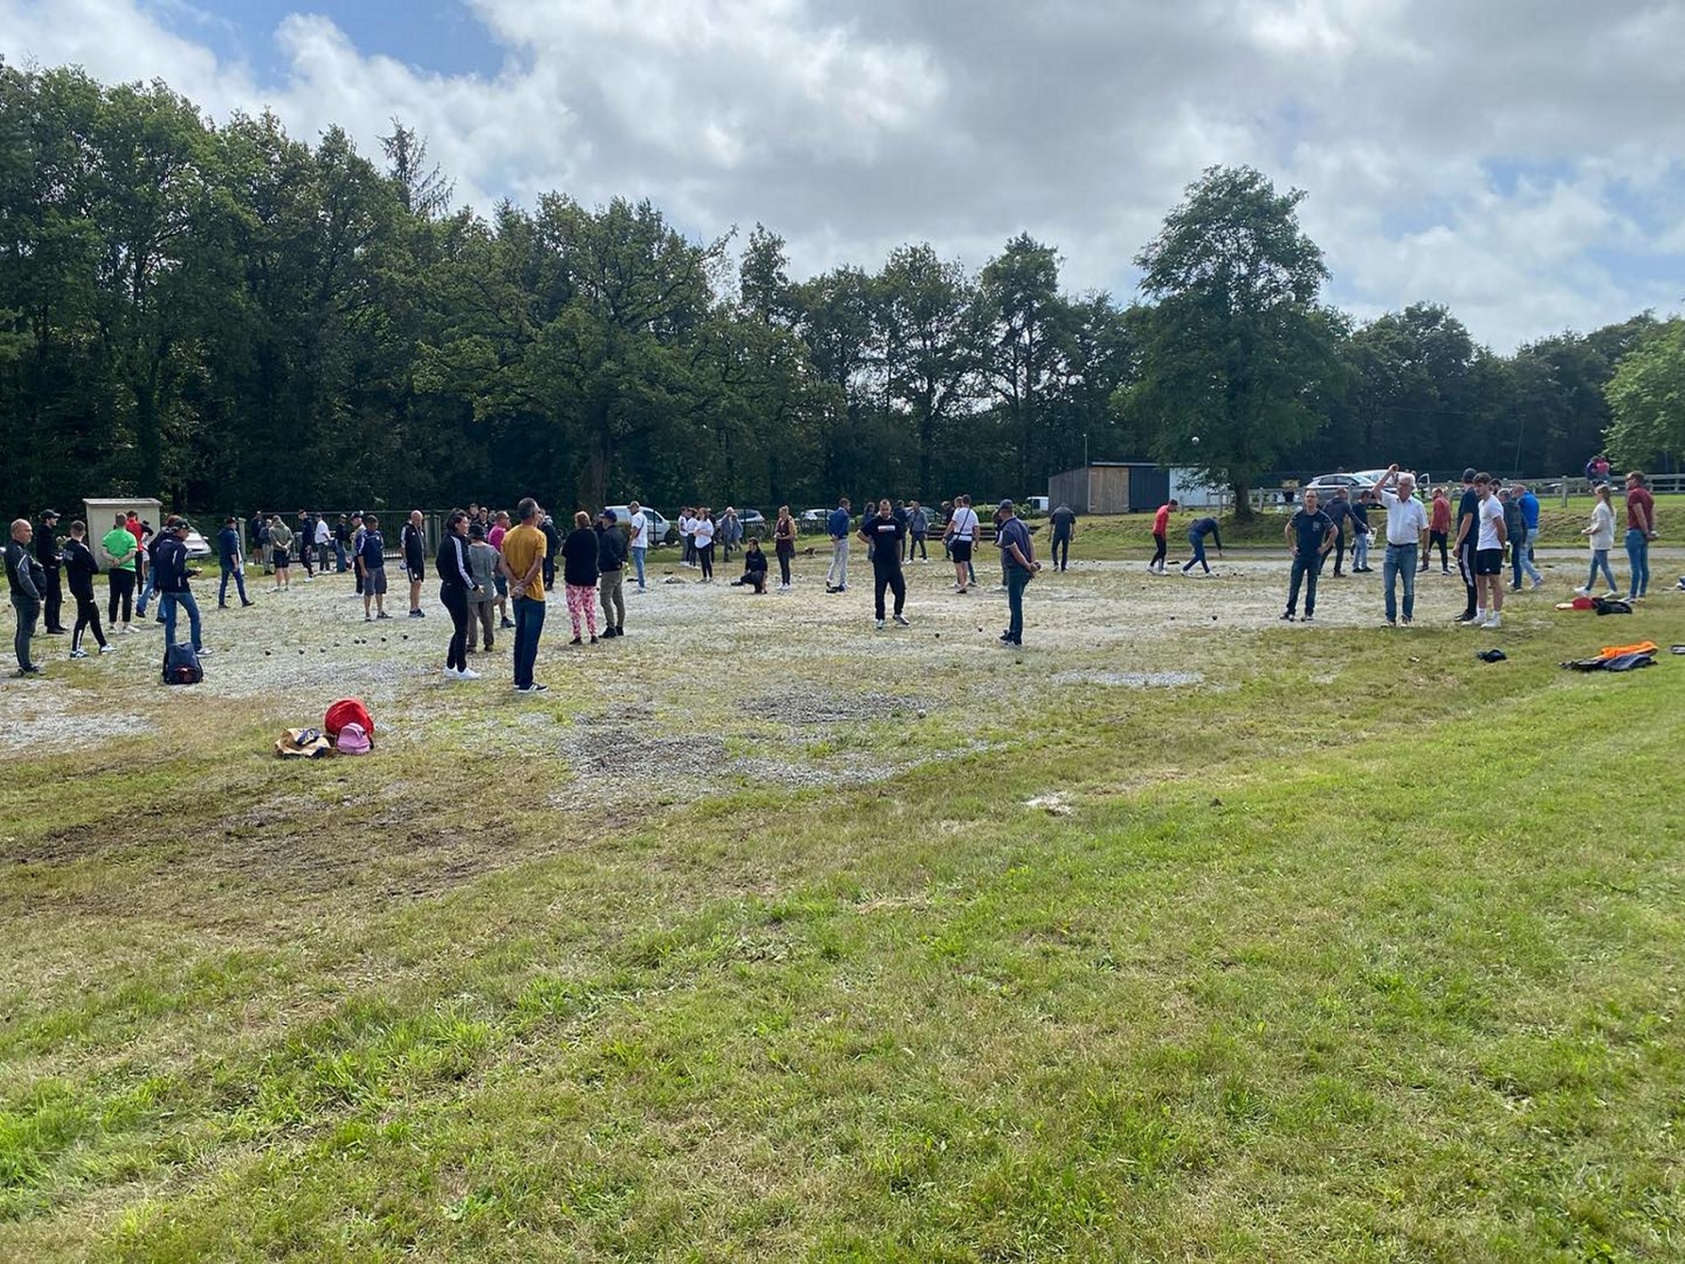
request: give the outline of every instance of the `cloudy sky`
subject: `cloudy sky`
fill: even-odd
[[[79,64],[104,81],[162,78],[217,118],[271,106],[302,137],[339,122],[372,154],[394,114],[425,133],[463,200],[485,209],[504,195],[526,204],[553,188],[594,204],[617,194],[650,198],[693,237],[761,221],[787,237],[798,275],[847,261],[875,269],[894,245],[922,240],[976,268],[1022,230],[1060,249],[1068,288],[1135,293],[1133,257],[1197,173],[1212,163],[1248,163],[1308,193],[1302,221],[1329,256],[1332,300],[1364,318],[1420,300],[1446,303],[1480,339],[1501,350],[1564,329],[1587,330],[1645,309],[1678,310],[1685,281],[1685,0],[1544,3],[1528,0],[314,0],[0,0],[0,54],[15,63]]]

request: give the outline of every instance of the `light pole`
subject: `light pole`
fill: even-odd
[[[1088,433],[1084,432],[1084,463],[1085,469],[1089,464],[1089,452]]]

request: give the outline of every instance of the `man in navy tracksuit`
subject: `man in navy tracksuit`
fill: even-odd
[[[240,534],[233,516],[227,517],[218,537],[219,557],[221,573],[217,607],[227,609],[226,597],[230,578],[234,579],[242,608],[256,604],[248,599],[244,583],[243,566]]]

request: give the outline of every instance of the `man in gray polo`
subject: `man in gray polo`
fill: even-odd
[[[1374,488],[1387,512],[1386,545],[1383,567],[1383,582],[1386,627],[1397,627],[1396,580],[1401,577],[1403,582],[1403,625],[1410,626],[1413,621],[1415,581],[1418,551],[1428,523],[1424,507],[1414,496],[1414,475],[1407,473],[1401,475],[1395,462]],[[1391,490],[1396,482],[1397,492]]]

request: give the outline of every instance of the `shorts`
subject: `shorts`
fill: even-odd
[[[1488,575],[1493,576],[1502,574],[1504,550],[1500,549],[1478,549],[1475,553],[1474,573],[1478,576]]]
[[[973,541],[963,540],[956,538],[950,542],[950,557],[955,564],[968,563],[972,560]]]
[[[508,579],[500,573],[494,576],[494,583],[495,593],[498,598],[506,598],[508,594]]]
[[[365,571],[363,591],[365,595],[385,595],[387,591],[387,582],[385,566],[375,568]]]
[[[422,582],[425,578],[425,569],[424,565],[412,565],[406,564],[405,571],[410,582]]]
[[[272,547],[272,565],[277,568],[286,568],[290,566],[290,557],[288,548],[278,547]]]

